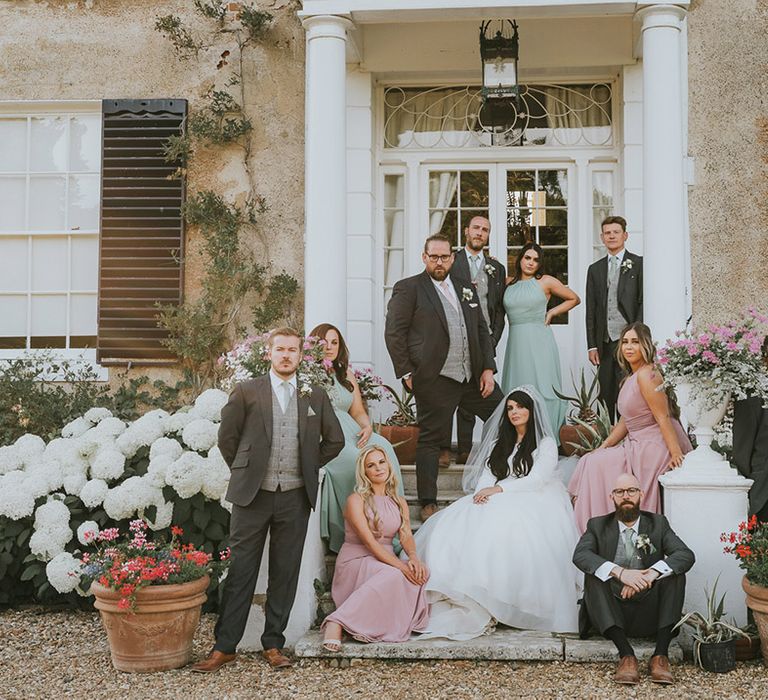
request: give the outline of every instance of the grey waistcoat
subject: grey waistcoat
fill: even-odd
[[[619,265],[615,274],[610,275],[610,265],[609,263],[607,301],[607,317],[606,334],[608,337],[604,340],[615,341],[620,337],[621,331],[626,322],[618,307],[618,283],[621,269]]]
[[[298,430],[298,411],[297,390],[294,390],[284,414],[273,388],[272,392],[272,421],[273,425],[270,455],[266,473],[261,486],[262,490],[274,492],[280,487],[281,492],[304,487],[304,481],[301,469]]]
[[[442,292],[436,290],[444,309],[448,324],[449,336],[449,350],[440,375],[453,379],[459,382],[468,381],[472,375],[467,331],[462,311],[456,311]]]
[[[472,278],[472,282],[476,284],[476,289],[480,302],[480,308],[484,319],[490,331],[490,319],[488,309],[488,296],[489,284],[488,275],[485,269],[485,258],[481,254],[480,259],[480,269],[477,275]],[[468,259],[470,271],[472,270],[472,261]]]
[[[614,562],[622,568],[637,569],[642,569],[643,567],[641,558],[636,549],[633,552],[631,557],[628,557],[624,546],[622,533],[620,532]]]

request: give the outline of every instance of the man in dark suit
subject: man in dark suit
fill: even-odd
[[[668,684],[673,682],[668,656],[668,648],[673,635],[673,627],[680,620],[685,593],[685,573],[694,565],[694,554],[674,533],[665,516],[639,510],[643,494],[638,481],[632,474],[624,474],[617,479],[612,492],[616,512],[592,518],[588,522],[586,531],[574,549],[573,562],[585,574],[584,593],[581,605],[579,625],[582,639],[588,637],[590,625],[615,644],[621,658],[614,679],[617,683],[634,684],[639,682],[638,663],[628,637],[656,637],[656,648],[649,664],[652,682]]]
[[[733,452],[732,459],[740,473],[754,482],[749,491],[749,516],[756,515],[759,522],[768,522],[768,409],[764,408],[762,398],[752,397],[734,402],[734,413],[732,435]],[[763,361],[768,372],[768,336],[762,346]]]
[[[643,320],[643,282],[642,257],[629,252],[624,247],[628,236],[625,219],[619,216],[611,216],[603,220],[601,227],[601,239],[607,250],[607,256],[593,263],[588,269],[586,289],[586,330],[589,358],[590,362],[597,367],[600,386],[600,399],[605,402],[613,421],[615,417],[615,409],[621,378],[621,370],[615,357],[620,333],[624,325]]]
[[[456,254],[451,273],[454,277],[470,281],[476,288],[483,317],[488,327],[494,348],[494,354],[504,330],[505,322],[505,313],[503,303],[506,278],[506,271],[502,263],[487,254],[485,249],[488,244],[491,228],[490,220],[482,216],[474,216],[464,230],[465,240],[465,249]],[[457,434],[457,464],[464,464],[472,446],[472,435],[476,417],[460,407],[456,412]],[[440,466],[449,466],[443,462],[442,449]]]
[[[420,430],[416,453],[417,489],[422,506],[421,515],[423,521],[437,511],[437,477],[440,446],[447,442],[446,436],[454,412],[459,405],[483,420],[488,418],[502,399],[502,394],[493,377],[496,368],[492,341],[482,314],[477,293],[473,285],[451,277],[450,272],[454,259],[450,239],[438,234],[427,237],[422,257],[426,269],[422,273],[395,283],[386,318],[385,340],[396,374],[415,395]]]
[[[287,327],[272,331],[270,338],[271,371],[267,374],[236,385],[223,409],[218,439],[219,448],[231,471],[226,499],[233,504],[230,526],[231,565],[224,583],[221,611],[215,629],[216,643],[207,659],[192,666],[197,672],[213,672],[236,658],[236,648],[244,632],[257,580],[266,538],[270,534],[269,570],[264,632],[262,636],[263,656],[274,669],[290,666],[290,661],[281,650],[286,640],[283,635],[295,597],[308,518],[317,498],[319,468],[337,455],[344,446],[344,436],[325,390],[313,385],[308,392],[297,386],[296,374],[302,355],[302,341],[297,332]]]

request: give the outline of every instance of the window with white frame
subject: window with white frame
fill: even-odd
[[[92,348],[96,345],[101,142],[101,115],[98,109],[91,112],[0,112],[0,352],[40,348],[72,349]]]

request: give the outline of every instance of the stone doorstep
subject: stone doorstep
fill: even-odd
[[[440,639],[420,640],[416,638],[404,643],[374,643],[366,644],[355,641],[344,641],[340,654],[333,654],[322,648],[322,638],[319,630],[311,630],[295,644],[295,656],[302,658],[405,660],[465,660],[488,661],[564,661],[577,663],[596,662],[617,662],[616,649],[610,641],[596,638],[581,641],[574,635],[562,635],[505,628],[499,628],[491,634],[463,642]],[[647,663],[653,653],[654,643],[647,640],[630,640],[641,663]],[[684,657],[678,642],[673,641],[670,651],[670,660],[674,663],[680,663]]]

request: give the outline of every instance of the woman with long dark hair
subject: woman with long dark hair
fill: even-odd
[[[580,303],[579,296],[555,277],[544,274],[544,251],[536,242],[528,242],[521,249],[515,261],[514,273],[508,282],[503,299],[509,327],[502,378],[502,389],[508,391],[515,386],[530,384],[536,388],[544,400],[556,440],[559,444],[559,430],[565,419],[566,403],[555,394],[555,390],[562,392],[559,351],[550,324],[553,318],[572,309]],[[547,311],[547,306],[552,295],[564,301]]]
[[[543,401],[534,387],[524,386],[510,392],[487,422],[483,440],[470,453],[462,483],[468,495],[431,517],[415,534],[417,553],[431,573],[425,589],[432,608],[425,636],[468,639],[487,633],[496,621],[517,628],[554,632],[574,632],[577,628],[577,604],[581,576],[570,561],[578,536],[568,495],[559,477],[557,448]]]
[[[348,497],[355,489],[355,467],[359,450],[371,446],[380,447],[385,453],[397,478],[401,495],[403,495],[399,464],[391,444],[384,438],[374,432],[353,372],[349,365],[349,351],[346,343],[338,328],[328,322],[317,326],[310,332],[310,336],[318,337],[325,341],[325,356],[332,364],[334,383],[328,394],[345,435],[345,447],[337,457],[324,466],[325,473],[320,494],[320,534],[333,552],[338,552],[344,542],[345,530],[343,511]]]
[[[581,458],[571,478],[568,489],[574,499],[575,516],[581,532],[585,531],[589,518],[610,512],[615,508],[610,494],[616,479],[623,473],[631,473],[639,480],[643,494],[641,509],[656,513],[660,512],[661,502],[658,479],[661,474],[682,464],[684,454],[692,449],[690,441],[678,420],[679,412],[673,398],[658,389],[663,381],[659,370],[655,365],[656,352],[650,329],[640,321],[624,326],[621,333],[617,353],[617,361],[627,375],[621,386],[617,402],[621,417],[600,447]]]

